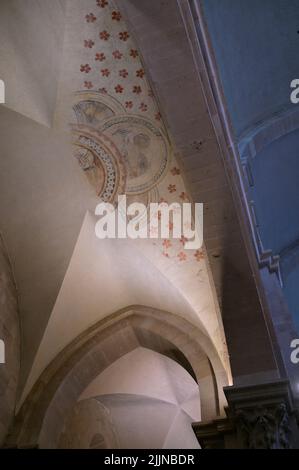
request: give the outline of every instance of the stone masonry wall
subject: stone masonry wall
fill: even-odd
[[[20,337],[17,294],[9,259],[7,255],[3,241],[0,235],[0,329],[1,351],[4,343],[5,357],[5,363],[1,363],[4,357],[0,357],[0,447],[2,446],[12,421],[14,414],[15,405],[20,363]]]

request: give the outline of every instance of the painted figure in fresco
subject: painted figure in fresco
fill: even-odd
[[[144,133],[137,133],[136,135],[136,130],[120,129],[116,132],[121,135],[123,144],[122,147],[122,153],[125,159],[127,167],[128,173],[129,178],[133,179],[139,177],[143,175],[149,170],[150,166],[148,158],[148,153],[150,146],[150,137]]]
[[[95,189],[97,195],[100,195],[102,191],[104,183],[104,172],[103,167],[99,159],[93,155],[93,154],[90,150],[83,148],[79,148],[76,152],[76,157],[78,160],[80,166],[84,171],[90,183]]]

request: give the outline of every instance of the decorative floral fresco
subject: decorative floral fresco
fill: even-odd
[[[142,202],[148,205],[151,202],[183,203],[190,201],[182,179],[180,170],[165,128],[152,90],[148,82],[140,55],[121,13],[112,0],[88,0],[80,21],[80,30],[76,36],[76,52],[77,68],[74,72],[77,90],[74,94],[72,124],[74,139],[74,155],[98,197],[103,201],[115,203],[119,194],[126,193],[129,202]],[[170,238],[166,240],[152,239],[149,243],[158,248],[163,258],[179,266],[186,264],[198,265],[204,258],[203,250],[193,251],[184,249],[185,239],[178,240],[172,238],[172,223],[170,223]]]
[[[111,0],[103,2],[95,2],[92,11],[88,11],[82,18],[82,27],[84,31],[84,38],[82,44],[84,51],[84,61],[77,66],[81,74],[81,89],[93,90],[116,97],[124,107],[134,113],[142,114],[158,123],[161,121],[161,115],[156,105],[153,93],[146,79],[145,72],[137,49],[120,12]]]

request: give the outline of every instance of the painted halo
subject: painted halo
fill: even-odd
[[[133,203],[141,203],[145,206],[145,210],[139,213],[137,217],[134,215],[134,220],[141,226],[145,226],[150,225],[151,220],[150,205],[152,203],[159,203],[160,196],[157,187],[156,187],[151,190],[145,193],[141,194],[135,194],[127,195],[127,199],[126,201],[127,207]],[[128,217],[126,213],[120,210],[120,216],[127,222],[133,217]]]
[[[116,147],[109,137],[90,127],[81,124],[81,125],[72,126],[72,131],[74,155],[85,174],[91,185],[95,189],[97,196],[101,198],[103,202],[107,202],[114,203],[118,195],[125,193],[126,181],[126,169],[121,155]]]
[[[148,119],[137,115],[127,114],[110,118],[101,124],[100,129],[104,134],[109,136],[119,149],[123,157],[127,171],[127,177],[126,194],[141,194],[150,190],[156,186],[166,174],[168,167],[170,156],[170,148],[168,140],[166,136],[161,129],[158,128]]]
[[[118,114],[123,114],[125,111],[122,105],[116,99],[109,95],[98,92],[82,91],[74,93],[73,106],[73,110],[77,123],[80,124],[92,125],[94,127],[98,127],[104,121]]]

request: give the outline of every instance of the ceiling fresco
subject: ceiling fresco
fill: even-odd
[[[141,202],[147,205],[151,202],[188,202],[189,198],[183,183],[179,167],[152,90],[147,80],[141,58],[120,11],[116,7],[113,1],[90,1],[80,5],[81,16],[74,19],[78,26],[72,31],[81,31],[76,36],[75,46],[71,38],[67,41],[76,51],[76,70],[73,70],[72,81],[74,87],[71,120],[74,150],[74,156],[100,200],[117,204],[117,195],[126,194],[129,202]],[[198,250],[190,255],[184,248],[185,240],[183,236],[179,242],[169,240],[162,240],[159,247],[162,255],[167,258],[176,258],[179,264],[188,260],[197,263],[204,259],[204,250]],[[170,235],[173,226],[170,222]]]
[[[91,213],[99,202],[110,202],[116,207],[119,195],[127,195],[127,204],[141,201],[148,209],[149,203],[178,203],[191,202],[181,174],[178,155],[172,144],[153,92],[148,82],[142,60],[120,12],[112,0],[72,0],[67,2],[63,51],[53,129],[70,135],[71,151],[69,155],[83,182],[95,199],[94,208],[88,206],[74,250],[25,385],[19,405],[24,399],[41,372],[57,353],[79,334],[99,320],[127,305],[151,305],[162,310],[171,311],[188,319],[199,327],[212,341],[229,376],[229,363],[222,323],[204,247],[197,250],[185,249],[186,238],[174,239],[172,235],[173,223],[169,222],[169,238],[153,238],[122,241],[118,239],[99,241],[95,235],[96,217]],[[140,216],[152,231],[151,218]],[[150,217],[160,218],[159,212]]]

